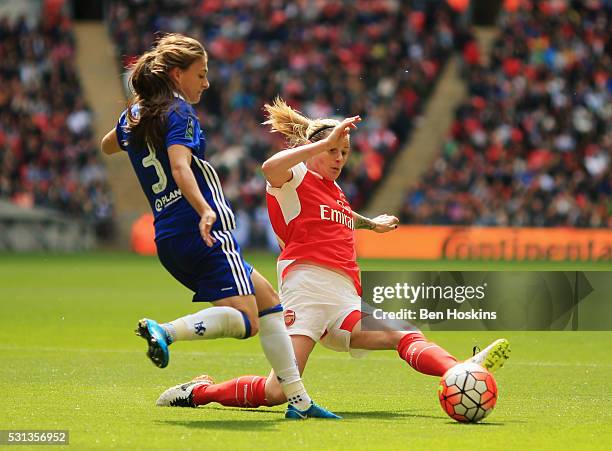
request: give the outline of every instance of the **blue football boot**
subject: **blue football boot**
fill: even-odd
[[[160,368],[165,368],[169,362],[169,351],[168,347],[172,341],[163,328],[155,321],[151,319],[144,318],[139,321],[138,326],[135,332],[147,341],[148,345],[147,355],[154,364]]]
[[[290,419],[322,418],[323,419],[340,419],[343,418],[329,411],[324,408],[319,406],[312,401],[309,408],[303,411],[300,410],[290,404],[288,406],[285,414],[285,418]]]

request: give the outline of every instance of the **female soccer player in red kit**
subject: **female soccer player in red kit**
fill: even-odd
[[[359,116],[347,118],[340,122],[332,119],[312,120],[295,111],[280,98],[265,107],[272,130],[287,136],[290,147],[272,156],[261,166],[267,181],[268,214],[282,250],[277,264],[280,299],[284,309],[285,321],[294,349],[300,372],[304,371],[309,356],[317,342],[335,351],[350,351],[353,355],[370,350],[394,350],[414,369],[424,374],[440,376],[460,361],[439,346],[427,340],[420,331],[382,330],[378,331],[362,330],[360,271],[356,261],[354,229],[368,229],[378,233],[387,233],[397,228],[398,218],[384,214],[372,219],[365,218],[352,210],[346,197],[336,181],[350,154],[350,132],[361,120]],[[268,377],[246,376],[215,385],[210,377],[202,376],[193,380],[193,406],[217,402],[225,406],[245,407],[272,406],[287,402],[273,371]],[[509,344],[504,338],[496,341],[470,359],[492,371],[502,366],[509,354]]]

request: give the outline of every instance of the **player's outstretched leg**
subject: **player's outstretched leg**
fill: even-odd
[[[511,351],[509,342],[506,338],[502,338],[495,341],[478,353],[476,348],[474,348],[474,356],[466,360],[466,362],[475,363],[487,369],[488,371],[493,372],[502,367],[508,359]]]
[[[155,320],[144,318],[139,321],[136,334],[144,338],[148,344],[147,355],[157,367],[162,368],[167,367],[169,360],[169,353],[168,346],[176,341],[224,338],[248,338],[252,332],[252,324],[244,312],[228,306],[213,306],[195,313],[184,316],[168,323],[158,324]]]
[[[169,362],[169,351],[168,346],[172,343],[172,339],[160,325],[155,320],[144,318],[139,321],[136,331],[136,334],[140,336],[147,341],[148,345],[147,355],[154,364],[160,368],[163,368],[167,366]]]
[[[270,404],[266,398],[266,394],[265,387],[267,378],[262,376],[246,375],[234,379],[222,382],[217,384],[211,383],[200,384],[194,387],[192,399],[194,406],[205,405],[214,402],[229,407],[256,408],[262,406],[267,406],[276,405],[276,403]],[[204,375],[193,379],[196,381],[212,382],[212,378],[208,376]]]
[[[164,406],[180,406],[184,405],[192,407],[209,404],[215,402],[228,407],[255,408],[262,406],[268,407],[285,403],[286,399],[274,375],[275,386],[271,389],[275,394],[266,393],[266,383],[269,378],[261,376],[247,375],[216,384],[212,380],[209,376],[204,375],[198,377],[187,383],[172,387],[165,391],[160,397],[157,404]],[[289,405],[285,417],[291,419],[321,418],[332,419],[339,419],[340,417],[319,406],[310,400],[309,404],[305,410],[300,410],[294,405]]]
[[[410,365],[413,369],[424,374],[436,376],[441,376],[450,368],[460,362],[457,359],[444,349],[438,345],[428,340],[419,332],[411,332],[404,335],[399,342],[397,346],[397,350],[400,357]]]

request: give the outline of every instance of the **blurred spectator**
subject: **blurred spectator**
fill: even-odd
[[[0,196],[9,198],[13,203],[26,207],[41,206],[60,210],[64,213],[81,217],[93,223],[102,238],[111,233],[113,209],[104,168],[98,161],[91,125],[92,115],[83,97],[74,61],[75,46],[69,18],[59,10],[45,17],[41,23],[31,24],[22,18],[12,23],[6,18],[0,18]]]
[[[282,148],[286,144],[263,127],[263,104],[280,94],[288,103],[312,117],[349,116],[360,114],[365,119],[352,142],[354,155],[339,181],[356,209],[361,208],[380,179],[397,151],[404,142],[453,45],[452,14],[444,1],[415,1],[409,5],[399,0],[371,1],[310,0],[288,1],[233,0],[229,1],[197,0],[147,2],[129,0],[110,2],[108,22],[124,66],[128,67],[154,40],[156,31],[186,33],[202,41],[209,52],[211,87],[197,107],[206,133],[210,158],[223,175],[224,190],[237,211],[248,212],[250,219],[248,229],[253,240],[266,243],[269,230],[259,231],[257,213],[265,201],[265,186],[259,165],[269,154]]]
[[[542,1],[501,17],[499,36],[492,50],[490,68],[475,63],[476,57],[467,62],[470,99],[458,108],[456,118],[440,156],[418,185],[407,193],[402,218],[403,222],[413,223],[466,225],[612,227],[611,211],[612,92],[612,12],[610,4],[599,1],[570,2]]]

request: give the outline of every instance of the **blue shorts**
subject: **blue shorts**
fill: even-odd
[[[156,242],[159,260],[172,276],[194,292],[193,302],[209,302],[233,296],[254,294],[254,288],[250,277],[253,269],[242,257],[239,246],[230,231],[212,231],[213,235],[217,240],[211,248],[206,245],[199,233],[172,236]]]

